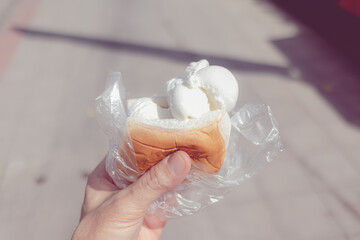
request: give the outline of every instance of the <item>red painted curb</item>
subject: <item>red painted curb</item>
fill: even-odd
[[[9,20],[5,25],[3,32],[0,35],[0,78],[6,70],[16,50],[20,43],[22,38],[22,34],[13,30],[15,27],[19,27],[26,28],[30,23],[39,4],[41,0],[24,0],[18,5],[11,16]]]
[[[340,0],[339,5],[339,6],[343,8],[349,12],[352,13],[357,16],[360,17],[360,0]]]

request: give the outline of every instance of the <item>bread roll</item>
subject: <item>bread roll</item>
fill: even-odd
[[[128,118],[127,123],[127,127],[135,156],[135,164],[139,171],[144,172],[171,153],[180,150],[188,153],[193,163],[197,167],[206,172],[211,173],[217,172],[221,167],[225,156],[227,144],[230,132],[230,121],[228,113],[219,111],[211,115],[210,113],[206,116],[211,116],[211,119],[198,119],[189,124],[194,126],[189,128],[183,127],[161,127],[160,124],[153,125],[134,118]]]

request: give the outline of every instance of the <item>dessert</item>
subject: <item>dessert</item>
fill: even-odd
[[[191,158],[194,166],[208,173],[215,173],[220,169],[224,159],[230,135],[231,123],[228,113],[234,108],[238,97],[238,84],[232,73],[224,67],[216,66],[210,66],[207,60],[192,63],[187,67],[183,76],[174,78],[167,82],[167,96],[156,96],[137,99],[131,99],[127,101],[128,116],[126,122],[126,126],[131,144],[124,145],[119,151],[120,156],[133,154],[132,162],[140,172],[144,172],[171,153],[180,150],[187,152]]]

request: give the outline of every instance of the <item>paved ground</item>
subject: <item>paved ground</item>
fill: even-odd
[[[260,174],[245,182],[223,200],[196,216],[170,221],[162,239],[206,239],[297,240],[360,240],[360,128],[360,77],[334,52],[323,41],[264,1],[249,0],[143,1],[108,0],[103,1],[81,0],[46,1],[38,0],[0,0],[0,239],[69,239],[78,219],[86,176],[107,151],[107,141],[94,119],[93,100],[103,90],[106,77],[111,70],[122,70],[129,97],[140,97],[163,92],[164,82],[175,75],[180,74],[189,61],[207,58],[213,63],[229,67],[240,81],[240,98],[246,101],[257,95],[271,105],[280,125],[286,151]]]

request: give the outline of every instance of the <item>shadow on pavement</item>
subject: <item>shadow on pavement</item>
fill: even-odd
[[[292,1],[284,0],[269,0],[279,8],[298,20],[324,41],[337,51],[339,57],[339,61],[325,61],[328,54],[325,47],[324,50],[317,48],[308,37],[306,31],[302,31],[298,36],[292,38],[273,41],[273,44],[287,57],[291,65],[300,70],[301,79],[314,86],[335,108],[346,120],[355,125],[360,126],[360,41],[360,19],[342,9],[339,5],[340,0],[296,0]],[[306,49],[301,47],[306,45]],[[332,64],[337,64],[337,66],[332,66]]]
[[[208,60],[213,64],[227,67],[235,70],[248,71],[259,71],[272,73],[289,76],[288,68],[284,67],[276,66],[264,63],[257,63],[245,61],[224,57],[203,54],[180,50],[167,49],[165,48],[154,46],[148,46],[136,43],[124,42],[126,41],[111,40],[82,36],[78,36],[61,33],[51,32],[32,29],[16,28],[14,30],[28,36],[40,38],[55,39],[64,41],[75,42],[118,51],[123,51],[167,58],[176,61],[180,61],[188,63],[190,62],[199,60],[204,58]]]
[[[15,28],[14,30],[28,36],[36,38],[54,39],[64,41],[74,42],[117,51],[128,52],[154,56],[170,59],[174,61],[181,61],[186,63],[205,58],[209,60],[213,64],[225,66],[231,69],[235,70],[257,72],[266,72],[281,75],[292,79],[294,76],[291,72],[293,67],[299,70],[301,75],[301,79],[316,87],[319,92],[329,101],[346,120],[360,127],[360,81],[346,72],[333,72],[336,71],[344,71],[343,68],[336,67],[329,69],[329,62],[322,63],[323,59],[326,58],[326,53],[320,49],[311,48],[313,39],[309,39],[306,34],[302,33],[295,37],[287,39],[276,40],[272,42],[288,59],[292,67],[281,67],[268,64],[250,62],[241,60],[186,51],[169,49],[155,46],[150,46],[122,41],[72,35],[68,34],[44,31],[33,29]],[[306,46],[305,50],[302,46]]]
[[[273,3],[279,8],[291,16],[295,18],[310,29],[342,54],[348,58],[350,64],[354,64],[358,69],[360,65],[360,18],[346,11],[340,7],[340,0],[291,0],[293,1],[285,0],[267,0]],[[353,8],[356,8],[355,2],[354,4]]]
[[[287,58],[293,67],[299,71],[299,75],[298,79],[305,81],[309,84],[314,86],[321,95],[349,122],[360,127],[360,82],[359,73],[354,69],[341,61],[342,59],[338,61],[326,61],[327,52],[309,43],[311,40],[304,32],[293,38],[271,41]],[[338,63],[343,63],[340,67]],[[305,48],[301,47],[303,46],[308,46]],[[321,112],[321,108],[317,110]],[[332,56],[329,57],[331,60]]]

